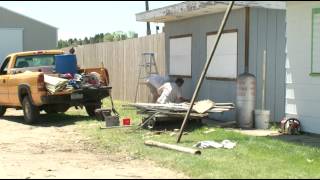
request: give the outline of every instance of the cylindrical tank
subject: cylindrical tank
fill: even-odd
[[[255,104],[256,102],[256,80],[255,76],[249,73],[245,73],[240,75],[239,75],[237,79],[237,97],[236,101],[237,113],[237,123],[240,128],[248,129],[253,128]]]

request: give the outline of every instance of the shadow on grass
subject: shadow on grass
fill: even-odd
[[[170,121],[156,122],[155,126],[153,130],[160,131],[164,130],[173,131],[175,129],[180,129],[182,124],[183,120],[172,120],[174,121]],[[189,121],[186,126],[185,131],[186,131],[190,132],[200,128],[204,126],[201,122],[197,121]]]
[[[45,114],[41,114],[38,122],[36,122],[31,126],[40,127],[61,127],[70,125],[74,125],[76,122],[92,120],[92,118],[87,116],[77,115],[58,114],[50,115]],[[23,124],[27,125],[29,124],[25,123],[24,118],[23,116],[3,116],[1,119],[9,121]]]
[[[316,148],[320,148],[320,135],[313,134],[309,134],[305,133],[307,134],[297,135],[284,135],[272,136],[266,137],[274,140],[278,140],[294,144],[302,146],[307,146]]]
[[[287,135],[278,133],[280,134],[278,135],[272,135],[260,136],[262,137],[274,140],[277,140],[301,146],[307,146],[311,147],[320,148],[320,135],[305,133],[301,135]],[[237,127],[235,122],[229,122],[209,121],[209,125],[210,127],[214,127],[227,128],[233,130],[241,130],[241,129]],[[276,131],[280,130],[280,123],[270,123],[270,131]],[[251,136],[253,135],[248,135],[248,134],[246,135]],[[253,129],[251,130],[255,130],[257,129]]]

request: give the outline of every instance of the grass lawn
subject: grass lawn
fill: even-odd
[[[184,136],[180,145],[190,147],[199,141],[206,140],[210,140],[221,141],[227,139],[237,142],[237,146],[233,149],[229,150],[225,149],[208,149],[202,150],[202,155],[198,156],[152,147],[148,147],[143,144],[144,140],[150,139],[162,142],[175,144],[176,140],[176,136],[171,137],[168,133],[157,135],[150,135],[150,131],[144,130],[135,130],[135,128],[117,129],[108,129],[100,130],[98,121],[94,120],[76,122],[82,132],[93,140],[93,143],[107,153],[115,153],[124,155],[133,158],[146,159],[154,161],[159,165],[165,167],[181,172],[192,178],[320,178],[320,148],[290,143],[266,137],[256,137],[244,135],[234,132],[226,131],[220,128],[215,128],[216,131],[207,134],[203,133],[209,127],[201,127],[189,132],[189,134]],[[130,117],[134,119],[134,123],[138,124],[141,119],[133,110],[124,110],[122,107],[122,102],[116,101],[117,108],[122,117]],[[69,114],[85,115],[85,112],[68,111]]]

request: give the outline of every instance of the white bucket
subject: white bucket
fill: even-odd
[[[255,128],[258,129],[268,129],[270,120],[270,111],[266,110],[255,110]]]

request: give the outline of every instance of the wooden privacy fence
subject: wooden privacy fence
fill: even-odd
[[[135,97],[137,82],[138,84],[139,68],[139,64],[143,58],[141,53],[151,52],[155,54],[156,67],[160,75],[165,75],[165,38],[163,33],[160,34],[147,36],[138,38],[115,42],[106,42],[75,47],[78,63],[80,67],[84,68],[101,67],[101,62],[108,69],[112,88],[112,95],[114,99],[133,102]],[[149,88],[144,84],[140,84],[138,94],[137,101],[142,102],[148,102],[152,99]],[[69,47],[62,50],[68,51]]]

